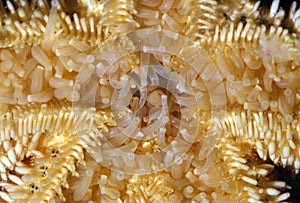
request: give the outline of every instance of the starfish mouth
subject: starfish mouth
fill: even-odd
[[[186,38],[176,33],[152,29],[146,29],[124,34],[110,40],[87,56],[94,59],[89,65],[90,69],[83,65],[76,80],[81,89],[73,91],[80,94],[80,99],[74,102],[72,106],[91,106],[112,111],[117,124],[105,137],[107,141],[101,139],[102,147],[106,142],[105,156],[114,162],[114,158],[125,157],[128,152],[133,162],[143,163],[147,160],[147,168],[140,166],[119,164],[104,165],[113,170],[120,170],[124,173],[137,174],[155,173],[169,167],[179,160],[182,155],[187,152],[193,143],[201,141],[205,142],[198,155],[200,159],[204,159],[214,148],[222,131],[221,127],[212,121],[222,119],[222,115],[225,116],[226,99],[225,92],[220,75],[206,53]],[[155,152],[150,153],[144,150],[137,150],[142,144],[151,142],[156,143]],[[129,57],[139,58],[134,65],[126,69],[122,68],[126,64]],[[199,113],[210,115],[211,119],[201,120]],[[104,97],[100,94],[103,88],[112,90]],[[175,60],[180,61],[180,70],[175,64]],[[202,132],[199,131],[199,122],[207,126],[201,126]],[[127,142],[131,150],[125,148]],[[140,151],[138,155],[134,154],[135,150]],[[142,141],[139,145],[134,140]],[[95,152],[92,156],[99,156]],[[177,68],[177,72],[171,69]],[[203,86],[199,87],[200,82]]]

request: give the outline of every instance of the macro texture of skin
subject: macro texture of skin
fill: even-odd
[[[295,2],[291,2],[275,0],[271,2],[247,0],[240,1],[230,0],[71,0],[9,0],[0,2],[0,202],[102,202],[115,203],[181,202],[185,203],[274,202],[297,202],[299,185],[300,155],[300,89],[300,10]]]

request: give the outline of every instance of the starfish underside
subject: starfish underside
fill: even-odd
[[[39,1],[10,0],[0,2],[0,196],[0,201],[11,202],[167,202],[290,202],[297,196],[290,191],[296,191],[300,163],[300,82],[300,40],[300,10],[294,1],[287,11],[282,8],[279,1],[275,0],[268,6],[263,6],[259,1],[209,0],[117,0]],[[294,179],[279,177],[278,168],[290,171]]]

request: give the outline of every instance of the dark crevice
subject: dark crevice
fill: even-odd
[[[272,20],[269,19],[269,14],[271,6],[273,2],[273,0],[261,0],[260,3],[259,9],[260,13],[260,16],[258,20],[257,18],[257,24],[260,25],[264,25],[268,28],[270,28],[272,25]],[[292,3],[296,0],[281,0],[279,4],[279,9],[277,10],[283,9],[285,13],[285,17],[284,18],[281,22],[280,26],[288,30],[290,34],[292,33],[296,33],[296,31],[294,28],[293,22],[289,19],[288,18],[289,13]],[[297,9],[299,8],[299,4],[298,2],[296,10]],[[251,1],[254,3],[258,1],[256,0]]]
[[[291,186],[291,189],[285,189],[287,190],[285,191],[290,193],[290,198],[286,201],[293,203],[300,203],[300,175],[295,173],[291,167],[286,167],[284,168],[280,166],[276,166],[270,176],[271,177],[279,181],[283,181],[287,183],[287,185]]]
[[[279,8],[282,8],[285,12],[286,15],[288,15],[290,8],[291,5],[293,1],[296,1],[294,0],[281,0],[279,6]],[[260,6],[261,8],[265,8],[267,9],[271,8],[271,7],[273,0],[261,0],[260,2]]]

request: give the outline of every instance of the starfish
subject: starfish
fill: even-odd
[[[293,1],[287,13],[276,0],[268,7],[260,5],[260,1],[172,0],[121,0],[99,1],[92,0],[64,1],[8,1],[0,3],[0,152],[0,201],[9,202],[211,202],[292,202],[298,182],[280,176],[279,169],[290,170],[296,177],[300,168],[300,132],[299,109],[300,94],[298,82],[299,76],[299,32],[300,12]]]

